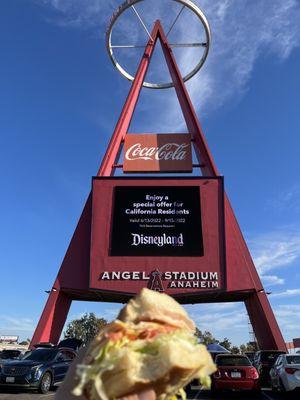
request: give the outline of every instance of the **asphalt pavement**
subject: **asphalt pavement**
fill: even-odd
[[[191,400],[294,400],[299,399],[299,392],[282,394],[280,393],[275,393],[269,390],[264,390],[259,394],[254,396],[253,394],[244,392],[226,392],[219,394],[213,396],[209,391],[193,391],[190,393],[188,393],[188,399]],[[55,391],[50,391],[48,394],[44,395],[27,391],[27,392],[15,390],[4,390],[0,388],[0,400],[54,400],[55,396]]]
[[[55,391],[51,391],[47,394],[43,395],[43,394],[36,393],[29,391],[20,390],[14,389],[4,389],[0,388],[0,399],[3,400],[54,400],[55,396]]]

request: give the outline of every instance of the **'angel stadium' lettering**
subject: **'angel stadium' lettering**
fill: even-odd
[[[219,288],[219,279],[218,272],[195,272],[189,271],[185,272],[179,271],[167,271],[162,273],[157,270],[154,273],[159,275],[161,280],[166,282],[167,289],[184,288],[215,289]],[[149,273],[149,274],[144,271],[105,271],[100,275],[99,280],[113,281],[116,280],[136,280],[151,281],[153,272]]]

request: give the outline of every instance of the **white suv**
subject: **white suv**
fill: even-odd
[[[282,391],[291,391],[297,388],[300,388],[300,355],[296,354],[293,355],[289,354],[283,354],[279,355],[275,363],[270,371],[272,389]]]

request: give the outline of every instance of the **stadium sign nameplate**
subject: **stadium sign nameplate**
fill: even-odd
[[[224,290],[226,282],[226,263],[224,233],[224,193],[222,177],[207,178],[203,177],[191,177],[182,179],[179,187],[177,178],[159,178],[145,177],[141,178],[95,177],[93,181],[92,196],[92,214],[89,285],[91,290],[98,290],[118,295],[128,295],[139,292],[143,286],[175,295]]]

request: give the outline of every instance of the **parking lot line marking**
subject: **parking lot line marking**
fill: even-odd
[[[269,400],[274,400],[274,398],[268,395],[264,392],[262,392],[263,396],[264,396]]]

